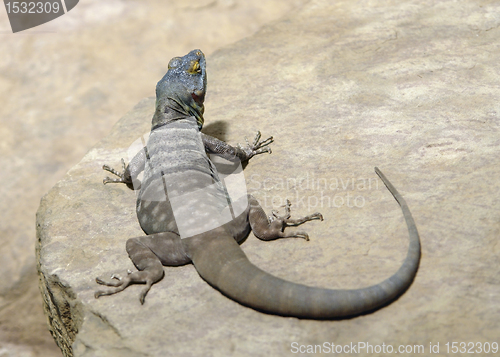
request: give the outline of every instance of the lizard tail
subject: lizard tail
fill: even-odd
[[[417,229],[407,204],[399,193],[378,168],[374,168],[376,172],[397,201],[401,208],[408,228],[410,241],[408,252],[403,264],[395,274],[378,284],[366,288],[347,290],[317,288],[294,283],[275,277],[252,264],[248,259],[234,239],[229,234],[216,237],[204,242],[203,249],[193,249],[191,258],[199,274],[210,284],[237,302],[263,312],[287,316],[292,316],[302,318],[329,319],[357,315],[368,312],[383,306],[401,295],[411,284],[417,271],[420,258],[420,242]]]

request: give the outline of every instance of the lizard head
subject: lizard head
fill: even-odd
[[[176,119],[184,118],[187,116],[193,116],[197,119],[198,126],[201,130],[204,121],[203,117],[204,107],[203,103],[205,96],[207,79],[206,78],[206,67],[205,56],[201,50],[196,49],[181,57],[175,57],[171,59],[168,65],[168,71],[158,83],[156,87],[156,110],[153,120],[152,126],[155,128]]]

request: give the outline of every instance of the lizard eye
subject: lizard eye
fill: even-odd
[[[200,65],[198,61],[194,61],[191,65],[190,69],[187,71],[192,74],[197,73],[201,73],[201,69]]]

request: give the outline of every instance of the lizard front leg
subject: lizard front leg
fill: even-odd
[[[290,201],[288,199],[285,208],[285,215],[279,217],[275,211],[272,212],[272,216],[268,218],[259,203],[253,196],[249,195],[249,203],[250,207],[249,214],[249,221],[252,231],[259,239],[268,241],[280,238],[302,238],[308,241],[309,237],[307,233],[303,231],[284,232],[286,227],[297,226],[309,221],[316,220],[323,220],[322,214],[318,212],[312,214],[298,219],[291,219]]]
[[[249,143],[246,138],[246,145],[238,144],[235,148],[225,142],[211,136],[202,133],[202,139],[207,153],[217,154],[226,159],[233,160],[236,158],[243,162],[248,160],[256,155],[264,153],[271,153],[271,148],[267,146],[273,142],[273,136],[269,137],[266,139],[261,141],[261,134],[259,130],[256,135],[252,143]]]
[[[124,159],[121,159],[122,165],[122,173],[116,170],[107,165],[103,165],[103,170],[107,171],[111,173],[118,178],[113,178],[107,177],[103,180],[103,184],[112,183],[124,183],[131,189],[139,190],[141,184],[140,180],[136,178],[144,169],[147,158],[147,148],[145,147],[134,156],[128,165],[126,165]]]

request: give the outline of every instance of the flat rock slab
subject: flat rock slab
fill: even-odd
[[[498,61],[500,54],[500,4],[492,2],[404,1],[337,3],[315,0],[280,21],[208,58],[208,88],[205,132],[234,144],[258,130],[275,137],[272,154],[254,158],[245,169],[248,187],[268,211],[291,199],[295,216],[321,210],[326,220],[307,224],[311,242],[291,239],[265,243],[250,237],[242,247],[254,263],[270,273],[295,282],[333,288],[358,288],[378,283],[396,271],[405,256],[408,238],[400,208],[373,173],[373,166],[379,166],[408,201],[421,235],[423,256],[417,277],[408,291],[397,301],[371,314],[338,321],[309,321],[263,314],[234,303],[204,282],[191,265],[166,269],[165,278],[153,287],[143,307],[138,300],[139,287],[129,287],[125,292],[96,300],[93,295],[99,288],[94,279],[134,268],[125,251],[125,240],[143,234],[135,217],[135,194],[123,185],[102,185],[104,163],[118,168],[130,145],[149,129],[155,99],[144,99],[43,198],[37,217],[38,253],[40,284],[52,333],[65,356],[284,356],[296,351],[308,356],[327,352],[331,345],[371,344],[375,351],[355,350],[361,355],[387,355],[376,348],[418,346],[428,355],[432,344],[436,356],[448,356],[446,342],[499,342],[500,323],[499,206],[500,179],[499,131],[500,95]]]

